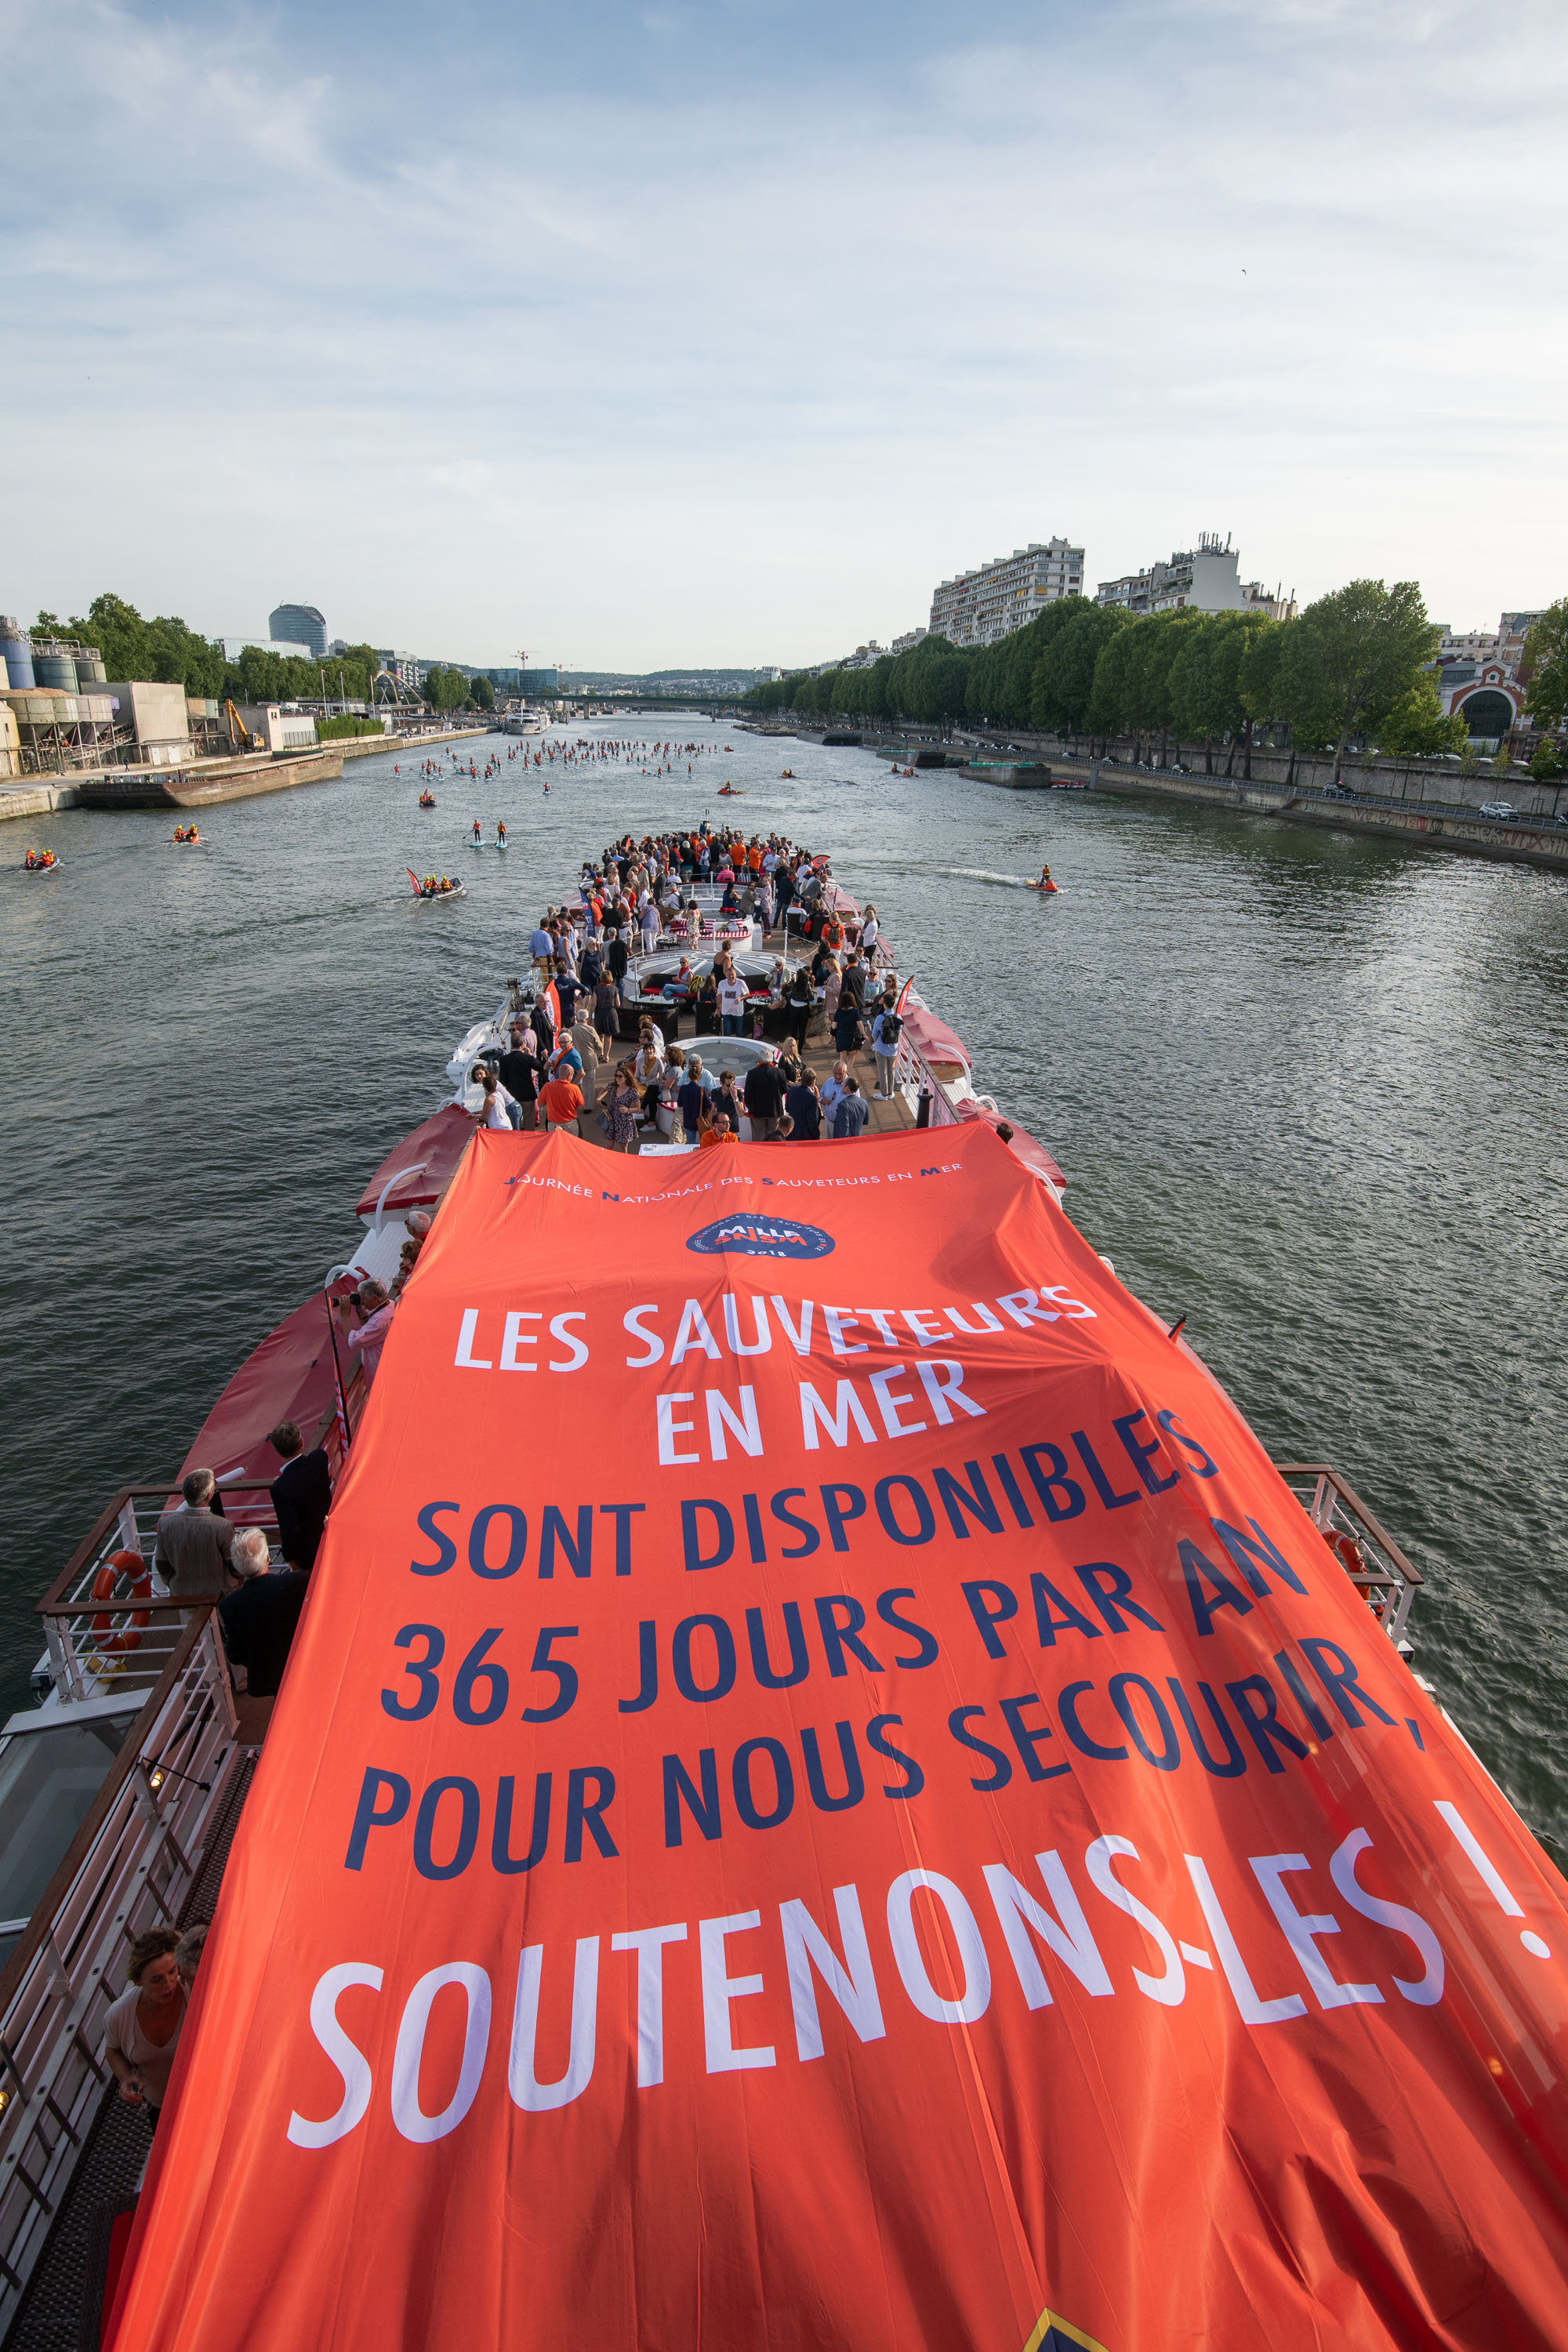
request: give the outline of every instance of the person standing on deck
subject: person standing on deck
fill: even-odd
[[[645,1016],[640,1025],[638,1048],[633,1063],[634,1076],[641,1093],[645,1123],[657,1125],[657,1111],[665,1072],[665,1055],[662,1037],[651,1018]]]
[[[182,1483],[183,1503],[159,1519],[153,1564],[172,1597],[181,1599],[216,1598],[227,1588],[234,1530],[227,1518],[213,1507],[217,1485],[211,1468],[199,1467],[186,1474]]]
[[[118,2084],[118,2096],[124,2104],[143,2106],[154,2128],[167,2091],[169,2076],[185,2014],[186,2000],[174,1955],[181,1939],[178,1929],[154,1927],[134,1938],[127,1959],[128,1989],[109,2008],[105,2024],[105,2059]]]
[[[804,1070],[795,1082],[788,1087],[784,1098],[784,1109],[793,1122],[792,1140],[818,1140],[821,1135],[821,1108],[815,1074]]]
[[[788,981],[784,994],[786,1016],[801,1054],[805,1052],[807,1028],[815,1007],[815,992],[809,972],[804,965],[796,965]]]
[[[246,1667],[247,1696],[259,1700],[276,1697],[309,1587],[308,1576],[287,1567],[272,1572],[265,1532],[250,1527],[237,1533],[234,1553],[235,1572],[242,1579],[239,1590],[220,1602],[218,1612],[225,1646],[232,1664]]]
[[[361,1327],[347,1329],[347,1346],[360,1355],[367,1387],[373,1383],[394,1314],[386,1286],[372,1276],[362,1281],[356,1291],[345,1299],[334,1299],[333,1311],[341,1322],[351,1310],[357,1310],[362,1318]]]
[[[291,1567],[308,1573],[313,1568],[331,1498],[330,1469],[326,1448],[319,1446],[308,1453],[302,1452],[302,1437],[297,1423],[288,1419],[273,1429],[268,1440],[283,1465],[269,1488],[283,1557]]]
[[[868,1114],[868,1108],[859,1090],[858,1081],[851,1076],[846,1079],[844,1094],[835,1115],[833,1133],[835,1139],[857,1139],[864,1129]]]
[[[741,1036],[746,1000],[746,991],[743,983],[731,969],[721,982],[718,992],[722,1034],[726,1036]]]
[[[778,1134],[780,1116],[784,1107],[784,1085],[776,1063],[769,1059],[757,1062],[747,1074],[742,1089],[742,1100],[752,1125],[752,1139],[759,1141],[773,1139]]]
[[[877,1074],[877,1092],[879,1097],[890,1098],[894,1091],[893,1071],[903,1021],[895,1009],[894,992],[889,988],[885,992],[871,1024],[871,1039]]]

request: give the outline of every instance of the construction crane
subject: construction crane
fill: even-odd
[[[247,751],[262,751],[266,748],[264,739],[248,729],[231,698],[225,702],[225,712],[227,721],[231,749]]]

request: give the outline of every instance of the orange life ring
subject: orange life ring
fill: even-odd
[[[96,1573],[91,1589],[91,1600],[101,1602],[112,1600],[122,1577],[127,1581],[129,1599],[147,1601],[152,1596],[151,1572],[139,1552],[124,1549],[110,1555]],[[151,1610],[135,1610],[129,1627],[117,1633],[112,1631],[112,1617],[105,1612],[93,1615],[90,1627],[100,1650],[109,1653],[132,1651],[141,1643],[142,1631],[151,1621]]]

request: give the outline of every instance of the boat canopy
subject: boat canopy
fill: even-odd
[[[428,1206],[440,1197],[474,1129],[471,1118],[460,1106],[448,1102],[402,1140],[386,1158],[371,1179],[355,1208],[355,1215],[364,1219],[374,1215],[382,1193],[391,1179],[413,1169],[387,1195],[386,1213],[399,1216],[416,1206]]]
[[[304,1301],[254,1349],[231,1378],[196,1436],[181,1466],[181,1475],[197,1465],[210,1467],[220,1476],[243,1467],[249,1482],[263,1486],[276,1476],[282,1462],[267,1442],[268,1433],[286,1418],[297,1422],[309,1446],[333,1407],[336,1394],[328,1306],[320,1291]]]
[[[1237,1411],[1182,1342],[1128,1292],[985,1121],[809,1153],[758,1143],[669,1161],[614,1159],[565,1135],[479,1134],[395,1314],[234,1850],[143,2195],[115,2352],[763,2347],[1137,2352],[1198,2341],[1235,2352],[1560,2345],[1568,2245],[1563,2194],[1564,1889],[1508,1802],[1413,1675]]]

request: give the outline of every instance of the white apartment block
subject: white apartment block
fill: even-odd
[[[1056,537],[1047,543],[1036,543],[939,585],[932,597],[930,633],[943,635],[961,647],[991,646],[1026,624],[1051,601],[1083,592],[1084,551]]]
[[[1173,552],[1167,562],[1155,562],[1144,570],[1098,584],[1096,599],[1100,605],[1119,607],[1139,615],[1182,608],[1208,612],[1268,608],[1271,603],[1258,583],[1250,583],[1245,592],[1239,579],[1239,557],[1226,540],[1222,546],[1216,534],[1205,533],[1194,550]]]
[[[1439,664],[1449,662],[1479,663],[1494,657],[1499,650],[1499,635],[1495,632],[1454,633],[1447,625],[1440,625],[1441,634],[1436,657]]]

